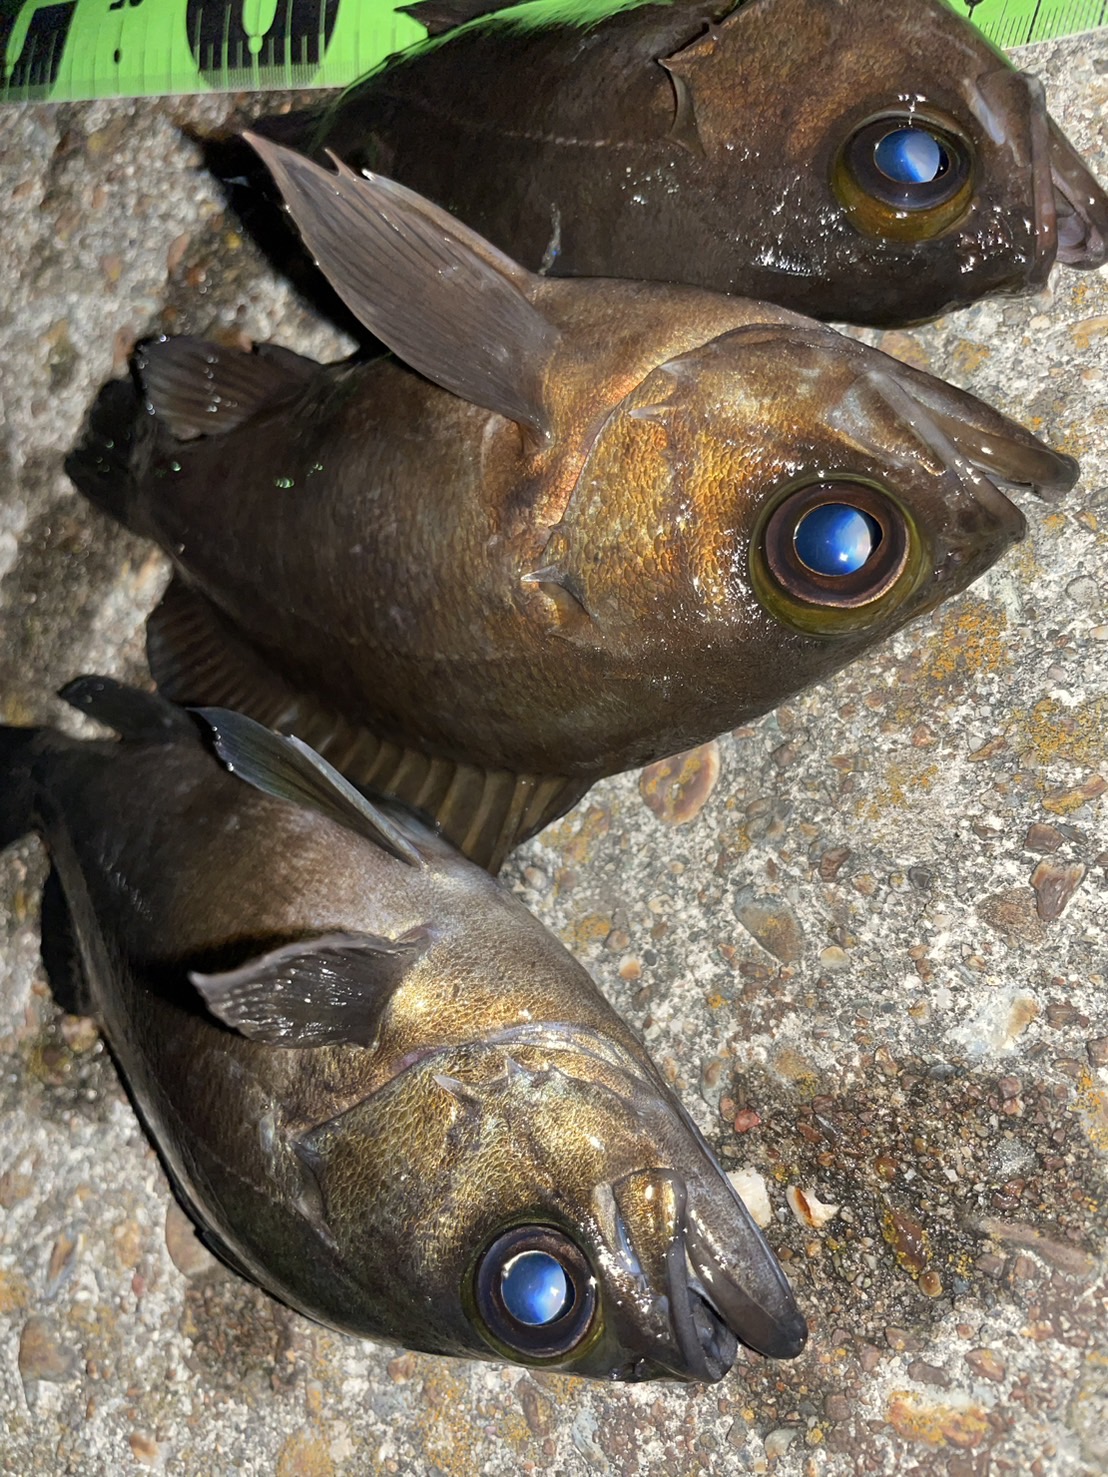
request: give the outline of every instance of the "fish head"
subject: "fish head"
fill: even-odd
[[[319,1183],[326,1220],[348,1276],[356,1272],[377,1318],[370,1331],[428,1351],[493,1359],[607,1380],[720,1380],[732,1365],[740,1340],[765,1355],[788,1358],[801,1353],[807,1328],[775,1257],[696,1129],[648,1063],[588,1031],[537,1026],[510,1045],[476,1043],[418,1062],[372,1099],[313,1133],[305,1150]]]
[[[924,320],[989,293],[1037,291],[1056,260],[1078,268],[1096,268],[1108,260],[1108,198],[1047,112],[1044,91],[1037,79],[1017,71],[974,27],[939,0],[896,6],[875,0],[753,0],[665,64],[673,78],[682,134],[717,175],[717,200],[735,206],[730,227],[720,213],[719,229],[749,241],[750,221],[761,221],[760,275],[740,289],[776,301],[775,278],[790,305],[827,317],[874,323]],[[743,97],[744,136],[736,137],[734,97]],[[747,119],[766,121],[751,132]]]
[[[587,615],[568,630],[582,644],[592,641],[629,674],[645,672],[665,687],[659,753],[675,752],[774,706],[970,583],[1025,533],[1025,518],[996,481],[1028,484],[1050,498],[1073,486],[1078,466],[972,396],[844,336],[796,319],[733,329],[651,371],[607,418],[543,556]],[[626,720],[643,727],[642,689]]]

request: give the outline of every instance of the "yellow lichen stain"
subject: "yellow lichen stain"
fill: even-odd
[[[772,1069],[780,1078],[793,1083],[803,1090],[814,1094],[818,1092],[820,1085],[820,1077],[818,1069],[815,1064],[791,1047],[783,1047],[776,1054],[772,1062]]]
[[[1108,336],[1108,316],[1102,315],[1084,319],[1069,326],[1069,332],[1076,350],[1081,353],[1088,351],[1094,339]]]
[[[1043,568],[1036,552],[1036,548],[1033,540],[1027,539],[1009,551],[1005,556],[1006,565],[1021,584],[1030,585],[1042,576]]]
[[[571,922],[563,932],[563,937],[568,947],[582,950],[594,943],[603,942],[613,930],[612,918],[601,914],[588,914],[582,918]]]
[[[574,831],[567,821],[546,835],[550,844],[559,849],[568,862],[583,863],[589,860],[595,843],[608,834],[611,824],[611,816],[609,810],[596,806],[590,806]]]
[[[422,1438],[422,1457],[446,1477],[471,1477],[478,1468],[478,1450],[485,1437],[484,1422],[474,1421],[471,1394],[467,1381],[442,1362],[420,1358],[418,1367],[423,1379],[421,1409],[417,1421]],[[498,1412],[496,1416],[496,1436],[499,1441],[514,1448],[518,1454],[535,1451],[536,1439],[527,1426],[521,1411]]]
[[[1083,421],[1059,421],[1048,438],[1053,447],[1079,460],[1089,454],[1097,444],[1088,424]]]
[[[31,725],[34,721],[34,715],[31,708],[17,697],[10,697],[0,702],[0,719],[6,725],[23,727]]]
[[[991,356],[992,351],[988,346],[968,340],[959,340],[952,352],[952,360],[959,373],[972,374]]]
[[[112,1235],[115,1251],[120,1264],[124,1269],[133,1269],[137,1267],[143,1250],[143,1232],[137,1221],[130,1219],[113,1226]]]
[[[906,808],[913,799],[930,791],[940,772],[940,766],[933,764],[918,768],[902,761],[895,761],[887,767],[883,781],[874,793],[862,805],[863,812],[869,820],[878,820],[886,810]]]
[[[1013,1000],[1006,1025],[1006,1032],[1003,1045],[1008,1045],[1018,1037],[1040,1014],[1039,1002],[1033,996],[1020,995]]]
[[[687,824],[699,814],[716,785],[720,772],[720,752],[718,743],[714,740],[696,748],[659,761],[646,767],[640,775],[640,793],[647,807],[665,824],[676,826]]]
[[[923,667],[924,677],[936,682],[970,678],[987,673],[997,673],[1008,665],[1009,658],[1003,635],[1008,621],[1004,611],[970,596],[943,610],[936,618],[937,629],[930,641]]]
[[[335,1468],[329,1452],[320,1435],[309,1428],[303,1428],[286,1439],[277,1457],[276,1477],[333,1477]]]
[[[924,344],[917,338],[910,334],[901,330],[889,330],[880,334],[877,340],[877,347],[898,360],[919,370],[928,371],[932,368],[931,356]]]
[[[951,1445],[964,1450],[975,1447],[987,1438],[991,1429],[984,1408],[968,1401],[964,1404],[942,1403],[921,1400],[908,1391],[891,1392],[886,1409],[886,1420],[906,1440],[933,1446]]]
[[[737,824],[721,830],[718,837],[718,843],[720,847],[720,855],[716,870],[725,869],[729,863],[738,859],[750,851],[753,843],[745,824]]]
[[[0,1271],[0,1314],[8,1314],[26,1308],[29,1300],[29,1290],[26,1282],[18,1273]]]
[[[1043,808],[1050,813],[1062,816],[1075,813],[1093,800],[1097,799],[1108,790],[1108,784],[1100,774],[1094,774],[1077,786],[1045,793],[1042,802]]]
[[[1108,697],[1098,697],[1071,707],[1051,698],[1042,698],[1029,712],[1022,710],[1015,712],[1007,735],[1021,756],[1031,754],[1043,765],[1064,761],[1084,766],[1096,766],[1108,753]]]
[[[1076,1109],[1089,1142],[1094,1148],[1103,1153],[1108,1152],[1108,1094],[1100,1086],[1087,1068],[1076,1081]]]

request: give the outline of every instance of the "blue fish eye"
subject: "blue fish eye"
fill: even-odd
[[[949,166],[949,161],[940,141],[929,131],[921,127],[905,126],[887,133],[875,143],[873,155],[875,165],[887,178],[899,184],[929,184],[938,179]]]
[[[507,1312],[520,1324],[533,1327],[548,1325],[564,1315],[574,1301],[572,1285],[562,1265],[553,1255],[541,1250],[526,1250],[509,1259],[501,1271],[500,1294]]]
[[[882,537],[881,525],[871,515],[857,508],[841,503],[823,503],[812,509],[800,520],[794,535],[795,552],[802,563],[815,573],[824,576],[844,576],[852,574],[864,567],[880,544]]]

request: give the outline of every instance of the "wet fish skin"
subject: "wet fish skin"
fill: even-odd
[[[391,182],[325,171],[289,151],[263,145],[313,252],[354,312],[420,374],[391,358],[326,368],[266,349],[253,356],[189,340],[161,341],[139,355],[140,391],[110,384],[94,411],[85,443],[66,464],[81,490],[170,553],[180,576],[150,627],[149,654],[158,685],[178,701],[234,704],[276,727],[292,722],[359,783],[379,786],[433,813],[466,853],[495,868],[510,845],[571,805],[596,778],[688,748],[773,707],[970,582],[1024,532],[1024,519],[989,475],[1059,493],[1073,484],[1077,466],[972,397],[782,308],[661,284],[545,279],[524,271],[425,201]],[[842,609],[820,596],[788,601],[764,571],[769,510],[823,478],[859,497],[869,488],[908,547],[901,573]],[[453,786],[434,793],[417,753],[502,776],[508,807],[488,809]],[[388,773],[360,761],[366,732],[400,755]],[[517,806],[512,776],[540,801]]]
[[[1020,73],[944,0],[889,6],[885,0],[761,0],[632,5],[596,20],[597,5],[531,3],[495,11],[477,2],[427,10],[435,36],[357,84],[321,115],[263,120],[257,127],[281,141],[391,176],[439,203],[524,264],[556,275],[611,276],[680,282],[777,302],[816,317],[886,325],[919,322],[988,294],[1038,291],[1056,260],[1091,269],[1108,260],[1108,198],[1047,113],[1041,85]],[[964,192],[953,189],[953,217],[942,203],[910,211],[882,208],[865,181],[860,217],[843,198],[839,158],[856,131],[881,116],[934,125],[948,150],[964,151],[970,179]]]
[[[64,693],[83,712],[129,731],[123,742],[74,740],[50,730],[0,729],[0,845],[38,828],[60,879],[83,972],[84,1008],[96,1016],[172,1177],[202,1228],[230,1262],[293,1307],[340,1330],[434,1352],[531,1363],[600,1378],[721,1379],[734,1358],[736,1333],[769,1355],[795,1356],[807,1330],[778,1264],[702,1140],[630,1031],[601,998],[586,973],[512,896],[411,816],[372,808],[311,753],[230,713],[210,711],[201,726],[162,699],[88,677]],[[487,1330],[475,1281],[485,1247],[521,1224],[575,1244],[599,1303],[580,1338],[556,1354],[533,1358]],[[671,1207],[649,1223],[638,1211],[643,1195]],[[700,1293],[710,1281],[718,1314]]]

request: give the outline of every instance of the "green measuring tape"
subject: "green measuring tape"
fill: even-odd
[[[115,96],[144,96],[224,90],[264,90],[345,86],[379,65],[386,57],[424,38],[424,26],[393,8],[401,0],[0,0],[0,101],[64,101]],[[1108,0],[949,0],[993,42],[1006,48],[1108,25]],[[595,0],[599,14],[615,8],[610,1]]]

